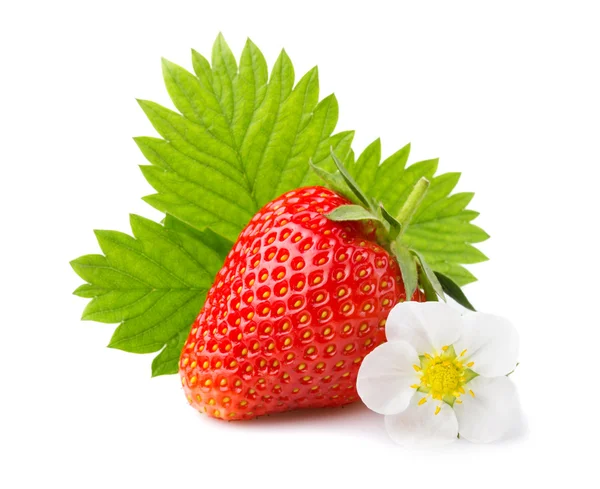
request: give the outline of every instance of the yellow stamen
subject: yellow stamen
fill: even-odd
[[[435,415],[438,415],[441,410],[441,406],[437,406],[435,411]]]
[[[416,372],[420,372],[422,370],[420,366],[414,365],[413,364],[413,368]]]
[[[475,394],[474,394],[473,390],[469,390],[470,395],[474,398],[475,398]]]
[[[424,397],[418,402],[419,407],[420,406],[426,403],[428,398]]]

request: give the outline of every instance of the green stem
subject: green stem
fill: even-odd
[[[414,215],[428,190],[430,183],[428,179],[422,176],[421,178],[414,187],[400,211],[397,217],[398,222],[401,224],[400,236],[404,233],[408,227]]]

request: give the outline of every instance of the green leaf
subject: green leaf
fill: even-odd
[[[376,140],[364,150],[354,165],[347,165],[351,175],[357,182],[362,192],[374,201],[382,204],[390,216],[398,216],[399,211],[417,182],[423,177],[430,181],[428,191],[407,228],[402,230],[401,240],[404,246],[418,251],[433,271],[444,274],[461,287],[477,279],[462,265],[476,263],[487,260],[486,256],[472,245],[490,238],[486,232],[470,222],[478,216],[477,212],[466,209],[472,198],[472,193],[452,193],[460,177],[460,173],[448,173],[435,176],[438,164],[437,158],[407,165],[411,145],[407,145],[380,163],[380,142]]]
[[[136,215],[132,215],[130,220],[133,236],[114,231],[96,231],[96,236],[104,255],[86,255],[71,262],[73,270],[88,283],[75,290],[76,295],[92,299],[84,310],[82,319],[110,323],[119,323],[110,342],[109,347],[135,353],[148,353],[162,351],[153,362],[153,375],[175,373],[181,345],[203,304],[205,296],[223,262],[223,253],[215,250],[220,239],[213,234],[204,235],[194,230],[194,235],[174,230],[177,225],[182,229],[186,224],[177,224],[169,217],[169,228]]]
[[[392,242],[392,251],[398,262],[403,280],[407,300],[411,299],[417,287],[418,281],[418,272],[416,263],[413,254],[406,248],[396,241]]]
[[[360,188],[364,189],[373,188],[374,182],[377,175],[377,171],[381,158],[381,144],[380,139],[377,139],[366,148],[352,167],[356,182]]]
[[[149,204],[200,231],[209,230],[233,242],[242,229],[263,205],[287,191],[316,181],[307,162],[311,159],[326,171],[334,168],[328,149],[335,148],[344,160],[348,160],[353,133],[348,132],[332,135],[339,115],[337,101],[332,94],[319,102],[318,70],[314,67],[294,85],[295,73],[290,59],[283,50],[275,64],[268,79],[266,62],[260,50],[250,41],[246,43],[238,64],[223,37],[219,35],[213,47],[211,63],[196,51],[192,53],[194,74],[171,62],[163,60],[163,73],[167,89],[178,113],[151,102],[140,100],[140,105],[162,139],[143,137],[135,140],[150,164],[142,167],[143,174],[158,193],[144,198]]]
[[[458,303],[464,307],[473,311],[475,311],[475,309],[469,301],[460,287],[451,279],[445,275],[439,272],[434,272],[444,292]]]
[[[215,94],[221,103],[225,117],[230,123],[233,119],[234,103],[234,93],[233,84],[238,70],[235,58],[229,47],[226,43],[222,34],[219,34],[213,46],[212,57],[213,75],[213,83]]]
[[[327,218],[333,221],[357,221],[366,220],[379,221],[379,218],[363,207],[358,205],[343,205],[338,207],[326,215]]]
[[[410,150],[410,144],[405,146],[383,161],[377,168],[375,176],[372,180],[371,186],[366,190],[372,198],[378,202],[383,202],[388,204],[393,200],[389,197],[395,193],[409,156]],[[399,207],[396,209],[387,209],[394,215],[398,213]]]

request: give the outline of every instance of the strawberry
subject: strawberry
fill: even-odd
[[[357,400],[356,379],[360,364],[365,356],[385,340],[384,327],[388,313],[397,302],[407,299],[398,263],[385,249],[374,241],[374,233],[358,222],[334,222],[324,216],[340,206],[350,204],[347,199],[326,188],[315,186],[291,191],[264,206],[241,233],[207,295],[205,304],[193,325],[180,359],[180,373],[184,390],[191,405],[212,417],[231,420],[248,419],[265,414],[302,408],[340,406]],[[424,301],[425,297],[417,286],[411,300]]]

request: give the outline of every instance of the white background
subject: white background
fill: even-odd
[[[593,2],[460,2],[377,2],[147,1],[139,2],[2,2],[0,9],[1,238],[0,243],[0,486],[4,488],[189,487],[370,487],[386,483],[401,487],[522,487],[552,483],[588,488],[597,474],[600,350],[597,279],[598,176],[600,123],[599,18]],[[67,264],[73,258],[98,251],[92,229],[128,230],[128,212],[158,219],[160,215],[139,199],[151,191],[136,166],[145,162],[130,137],[155,134],[134,99],[146,98],[171,106],[161,80],[160,56],[191,68],[190,47],[208,55],[219,30],[237,55],[250,35],[272,65],[281,47],[286,47],[299,76],[318,63],[323,97],[334,90],[341,106],[338,129],[357,129],[354,148],[359,151],[380,135],[386,156],[409,141],[414,145],[411,160],[440,156],[440,171],[463,171],[459,189],[478,192],[471,206],[482,214],[476,222],[493,236],[480,247],[492,260],[470,268],[481,280],[465,289],[478,309],[510,317],[522,333],[521,364],[514,376],[529,426],[505,442],[478,446],[463,441],[439,451],[410,451],[394,445],[386,436],[382,418],[358,404],[344,409],[290,414],[241,423],[222,423],[197,415],[186,403],[177,376],[150,379],[150,356],[137,356],[105,348],[114,326],[78,321],[86,301],[70,294],[81,282]]]

